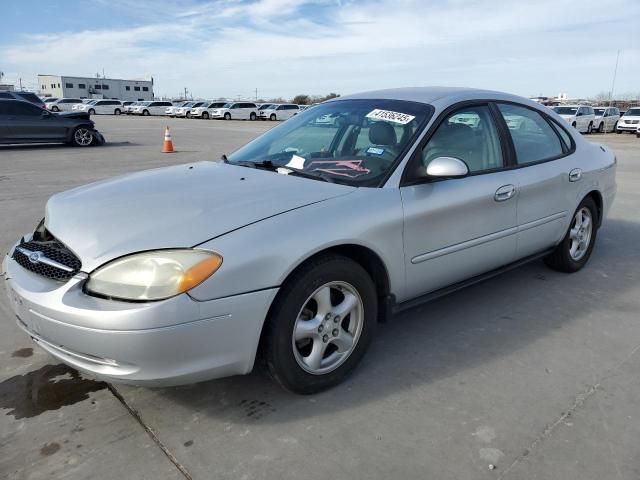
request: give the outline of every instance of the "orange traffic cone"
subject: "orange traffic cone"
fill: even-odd
[[[163,147],[162,149],[162,153],[172,153],[174,152],[173,145],[170,133],[169,132],[169,127],[167,126],[165,130],[164,141]]]

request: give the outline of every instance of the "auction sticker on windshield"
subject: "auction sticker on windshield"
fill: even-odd
[[[366,117],[372,119],[389,121],[397,123],[404,125],[412,121],[416,117],[414,116],[398,112],[383,110],[379,109],[375,109],[366,115]]]

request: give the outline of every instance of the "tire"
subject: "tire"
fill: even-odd
[[[142,115],[145,116],[149,116],[150,114],[150,112],[149,111],[145,109],[144,111],[143,109]]]
[[[228,112],[227,111],[224,115],[224,119],[227,120],[231,120],[231,114]]]
[[[574,273],[584,267],[591,255],[596,239],[599,222],[598,214],[598,210],[595,203],[591,197],[585,197],[576,210],[572,219],[568,230],[564,238],[551,254],[544,258],[545,263],[552,269],[567,273]],[[590,231],[581,234],[577,228],[578,216],[580,212],[584,219],[586,211],[590,217]],[[581,235],[579,238],[584,239],[586,234],[588,238],[583,249],[578,249],[572,255],[572,245],[579,240],[575,239],[576,234]]]
[[[251,121],[255,121],[256,119],[257,118],[255,113],[253,112],[251,112],[250,115],[250,119]]]
[[[114,115],[119,115],[121,114],[121,110],[119,109],[115,109],[114,111]]]
[[[59,112],[60,111],[59,107],[55,106],[52,106],[51,109],[51,111],[55,112]]]
[[[586,134],[591,134],[593,131],[593,125],[591,121],[588,126]]]
[[[91,115],[95,115],[95,110],[93,109],[89,109],[88,114]]]
[[[207,112],[203,112],[202,117],[204,119],[208,120],[209,118],[209,113]]]
[[[616,130],[617,135],[618,134],[622,134],[622,131],[617,129]]]
[[[573,122],[572,125],[572,127],[577,129],[577,126],[575,122]]]
[[[71,141],[71,145],[78,147],[87,147],[92,145],[95,141],[95,137],[90,127],[81,125],[75,128],[72,134]]]
[[[599,125],[598,130],[599,133],[605,133],[605,129],[604,124],[602,121]]]
[[[640,132],[637,132],[636,135],[637,138],[640,138]]]
[[[190,116],[191,116],[189,111],[187,111],[185,115],[185,118],[190,118]]]
[[[262,346],[269,372],[277,382],[290,391],[302,394],[312,394],[329,388],[343,381],[355,368],[366,352],[374,336],[377,318],[377,299],[375,286],[368,274],[360,265],[349,258],[337,255],[327,255],[312,261],[302,267],[286,281],[273,304],[266,323]],[[347,315],[337,316],[339,307],[353,304]],[[326,309],[314,300],[314,296],[327,299]],[[300,332],[302,338],[295,339],[294,331]],[[311,353],[317,347],[321,353],[317,355]]]
[[[277,119],[276,114],[271,114],[269,118],[270,121],[275,121]]]

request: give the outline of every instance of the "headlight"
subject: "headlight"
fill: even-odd
[[[222,263],[222,257],[215,253],[203,250],[189,249],[150,251],[126,256],[107,263],[90,274],[86,287],[86,292],[117,299],[138,301],[161,300],[183,293],[197,286],[216,272]]]

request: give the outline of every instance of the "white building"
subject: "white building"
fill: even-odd
[[[132,80],[101,78],[49,75],[38,74],[38,80],[39,92],[41,96],[63,98],[95,98],[116,99],[124,101],[145,101],[154,99],[153,86],[153,80]]]

